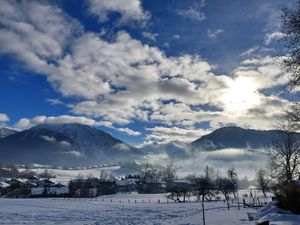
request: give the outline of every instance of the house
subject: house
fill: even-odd
[[[132,192],[137,191],[137,183],[138,179],[123,179],[119,180],[115,179],[115,183],[117,188],[117,192]]]
[[[28,179],[29,182],[37,184],[40,180],[39,177],[35,176],[30,176]]]
[[[1,181],[0,184],[0,196],[3,195],[5,195],[7,192],[10,186],[11,185],[3,181]]]
[[[7,187],[7,191],[6,195],[9,197],[13,197],[20,198],[28,197],[30,193],[30,188],[28,185],[28,181],[27,179],[17,178],[10,178],[12,179],[7,179],[6,182],[7,183],[11,186]]]
[[[66,186],[59,183],[51,186],[46,187],[48,186],[40,187],[42,186],[36,187],[31,188],[31,197],[64,197],[68,195],[69,193],[69,188]]]
[[[30,190],[31,194],[31,197],[63,197],[68,195],[69,193],[69,187],[60,183],[54,184],[51,180],[51,183],[46,182],[46,185],[45,183],[41,183],[42,185],[36,187],[32,187]]]
[[[69,186],[69,190],[70,196],[75,197],[95,197],[99,195],[102,195],[113,194],[117,192],[117,188],[114,180],[110,179],[109,179],[87,178],[89,179],[77,179],[70,181]]]
[[[37,183],[37,187],[47,187],[47,188],[55,185],[56,184],[49,179],[41,179],[43,180],[39,180]]]

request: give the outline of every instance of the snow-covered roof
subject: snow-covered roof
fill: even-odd
[[[27,179],[33,180],[34,179],[39,180],[39,177],[35,176],[32,176]]]
[[[174,180],[174,183],[190,183],[190,180],[184,179],[178,179]]]
[[[0,186],[1,188],[5,188],[10,186],[11,185],[5,182],[0,182]]]
[[[26,183],[28,180],[25,178],[12,178],[11,180],[10,178],[10,182],[14,182],[14,181],[22,183]]]
[[[297,185],[300,186],[300,180],[289,180],[289,182]]]
[[[121,180],[115,180],[116,185],[118,186],[122,186],[131,185],[135,184],[137,179],[125,179]]]

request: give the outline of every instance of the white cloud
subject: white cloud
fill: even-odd
[[[205,3],[205,0],[201,0],[195,3],[191,6],[187,8],[178,10],[175,12],[179,15],[185,18],[196,21],[201,21],[205,19],[206,19],[205,15],[202,11]]]
[[[142,24],[144,24],[150,17],[150,13],[146,11],[142,8],[142,4],[140,0],[125,0],[127,1],[121,0],[89,0],[89,10],[92,14],[96,15],[101,22],[107,21],[109,18],[109,14],[112,12],[116,12],[120,14],[121,15],[119,23],[123,24],[127,23],[131,21],[136,21]]]
[[[128,128],[117,128],[118,131],[128,134],[130,136],[139,136],[142,134],[140,132],[134,131]]]
[[[8,122],[9,122],[9,117],[6,115],[8,114],[0,113],[0,123],[5,122],[3,123]]]
[[[2,27],[0,34],[0,53],[13,53],[20,59],[30,68],[41,73],[47,73],[54,67],[50,62],[48,65],[47,60],[52,61],[63,56],[64,50],[71,41],[74,35],[82,30],[81,26],[74,20],[70,18],[58,7],[39,2],[29,1],[10,1],[0,0],[0,19]]]
[[[118,143],[114,145],[113,148],[124,151],[130,151],[131,150],[129,146],[126,144],[122,143]]]
[[[207,34],[210,39],[214,39],[218,37],[217,36],[223,32],[225,31],[222,29],[212,30],[208,29]]]
[[[259,49],[259,46],[255,46],[253,47],[248,49],[240,54],[240,56],[247,57],[251,56],[251,55]]]
[[[0,52],[12,54],[24,63],[28,68],[37,73],[45,75],[54,89],[65,96],[76,96],[74,105],[70,106],[73,113],[81,116],[60,116],[54,117],[38,116],[31,119],[26,118],[20,119],[15,126],[24,129],[40,123],[51,123],[76,122],[94,126],[105,126],[112,127],[112,123],[122,125],[131,123],[133,119],[148,122],[161,122],[161,129],[150,129],[149,138],[157,139],[164,141],[177,138],[188,141],[206,131],[194,128],[201,122],[210,122],[211,129],[233,123],[244,127],[265,129],[273,126],[274,122],[282,113],[288,102],[274,95],[266,95],[262,92],[267,88],[273,88],[286,83],[286,76],[282,76],[281,71],[273,64],[274,58],[269,56],[245,59],[230,75],[217,75],[212,72],[213,66],[198,55],[167,56],[160,49],[144,44],[140,41],[133,38],[125,31],[120,31],[109,41],[102,38],[101,34],[90,32],[84,32],[80,24],[66,15],[57,7],[38,2],[16,1],[5,1],[1,0],[0,19],[2,26],[0,33]],[[167,133],[168,127],[174,127],[172,135]],[[88,118],[86,117],[99,118],[103,121]],[[48,100],[53,103],[58,101]],[[103,4],[108,4],[106,0]]]
[[[46,99],[46,102],[50,103],[52,105],[62,105],[63,103],[61,100],[57,99]]]
[[[56,142],[56,141],[55,137],[51,136],[44,135],[40,135],[40,138],[49,142]]]
[[[171,37],[174,39],[178,39],[176,40],[180,39],[180,35],[179,34],[175,34]]]
[[[175,161],[174,164],[178,169],[178,174],[182,176],[186,176],[190,174],[195,171],[203,171],[207,165],[213,168],[222,174],[226,175],[228,169],[234,167],[238,172],[244,176],[248,176],[248,178],[254,179],[255,168],[259,168],[264,167],[268,158],[268,156],[263,149],[259,149],[255,151],[248,149],[230,149],[223,149],[215,151],[201,151],[197,153],[192,157],[185,160]]]
[[[80,151],[76,151],[74,150],[72,151],[61,152],[59,153],[64,154],[76,157],[77,158],[85,157]]]
[[[142,33],[143,37],[144,37],[152,41],[156,41],[156,37],[159,35],[157,33],[143,32]]]
[[[83,117],[77,117],[66,115],[63,115],[55,117],[53,116],[49,117],[45,116],[37,116],[31,119],[25,118],[20,119],[14,126],[15,127],[19,129],[27,129],[31,127],[39,124],[48,123],[52,124],[61,123],[78,123],[87,125],[92,126],[104,126],[111,127],[113,123],[106,121],[95,121],[95,120]]]
[[[151,134],[147,135],[146,139],[149,140],[163,143],[167,143],[171,141],[187,142],[191,142],[197,139],[203,135],[208,133],[209,132],[202,129],[187,129],[176,127],[161,127],[155,126],[157,127],[150,128],[146,128],[147,131],[151,131]]]
[[[286,35],[284,33],[278,31],[271,33],[267,33],[265,36],[264,43],[267,45],[269,45],[271,42],[280,40],[281,39],[285,37]]]

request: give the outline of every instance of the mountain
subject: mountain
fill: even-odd
[[[272,143],[278,136],[278,132],[282,132],[277,130],[263,130],[245,129],[238,127],[224,127],[214,131],[209,134],[205,135],[191,143],[192,148],[197,149],[209,150],[213,150],[227,148],[253,148],[255,149],[264,147]]]
[[[125,161],[131,157],[138,155],[138,151],[120,140],[113,137],[109,134],[101,130],[80,124],[42,124],[20,132],[11,135],[4,138],[0,139],[0,160],[4,162],[27,163],[38,163],[43,164],[71,166],[76,165],[90,165],[102,163],[113,163],[121,160]]]
[[[3,127],[4,128],[0,128],[0,138],[3,138],[13,134],[17,133],[18,131]]]

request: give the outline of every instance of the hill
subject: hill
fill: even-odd
[[[86,125],[78,124],[42,124],[31,128],[8,136],[0,139],[0,157],[2,162],[33,163],[56,165],[90,165],[102,163],[112,163],[121,160],[125,161],[138,153],[137,150],[128,145],[120,140],[113,137],[109,134],[103,131]]]

